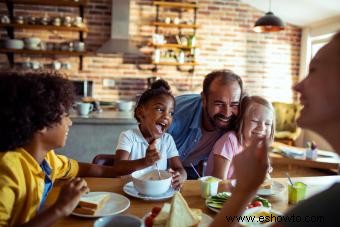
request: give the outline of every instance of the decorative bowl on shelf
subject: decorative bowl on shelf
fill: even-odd
[[[119,110],[119,111],[128,112],[126,111],[131,111],[132,108],[134,103],[133,101],[132,101],[121,100],[117,102],[117,106]]]
[[[8,39],[6,40],[5,41],[5,47],[9,49],[23,49],[24,45],[24,42],[22,40],[18,39]]]

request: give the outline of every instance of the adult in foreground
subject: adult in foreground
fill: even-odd
[[[191,166],[192,164],[197,169],[198,163],[203,160],[207,160],[214,144],[220,137],[224,133],[229,130],[234,129],[239,109],[239,104],[242,92],[243,86],[241,78],[233,72],[229,70],[220,70],[209,73],[205,78],[203,84],[203,91],[200,95],[196,94],[184,95],[176,97],[176,107],[173,122],[168,131],[174,139],[182,162],[188,174],[188,179],[195,179],[198,177]]]
[[[303,107],[298,122],[299,126],[315,131],[325,138],[340,155],[340,142],[339,138],[340,124],[340,104],[339,106],[340,94],[339,90],[340,82],[340,32],[338,32],[329,43],[324,46],[316,55],[313,59],[310,64],[308,76],[294,87],[294,90],[301,94],[300,100]],[[211,226],[233,226],[237,224],[236,222],[228,222],[225,216],[240,216],[245,207],[255,194],[259,185],[262,183],[266,172],[267,160],[260,158],[267,155],[266,148],[261,141],[254,141],[249,149],[235,157],[235,171],[237,180],[237,184],[233,194],[216,217]],[[286,213],[286,217],[299,216],[301,221],[297,222],[290,221],[288,222],[275,223],[274,226],[334,226],[339,225],[338,212],[340,209],[340,183],[337,183],[328,189],[300,203]],[[308,217],[317,217],[322,217],[323,222],[309,222]],[[247,168],[242,167],[242,163],[247,163]],[[251,151],[256,150],[256,152]]]

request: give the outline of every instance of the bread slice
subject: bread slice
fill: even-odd
[[[191,211],[193,215],[195,218],[195,219],[199,220],[199,223],[201,221],[202,217],[202,210],[201,209],[193,208],[192,207]]]
[[[105,203],[109,198],[110,197],[109,194],[99,194],[101,195],[97,195],[82,197],[79,202],[77,206],[74,211],[74,212],[82,214],[90,215],[94,215]]]
[[[153,224],[156,225],[161,224],[165,225],[169,216],[169,215],[171,208],[171,204],[169,203],[165,203],[162,208],[160,212],[158,214],[153,220]]]
[[[77,206],[74,210],[73,212],[78,214],[89,215],[95,215],[95,214],[97,210],[95,209],[88,208],[84,207]]]
[[[169,218],[166,224],[167,227],[181,227],[196,226],[199,224],[200,220],[196,218],[195,217],[189,207],[187,203],[183,197],[180,192],[176,192],[173,198],[172,199],[171,208]]]

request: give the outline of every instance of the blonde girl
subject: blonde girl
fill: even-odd
[[[252,140],[256,138],[266,138],[269,143],[273,141],[275,129],[275,111],[271,103],[259,96],[251,96],[243,98],[241,105],[241,112],[239,118],[240,119],[237,131],[230,131],[224,134],[215,144],[212,151],[209,156],[205,175],[210,175],[222,179],[230,179],[234,177],[233,158],[245,148],[249,147]]]

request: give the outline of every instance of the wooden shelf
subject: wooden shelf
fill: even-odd
[[[153,27],[154,26],[165,27],[185,28],[189,28],[196,29],[200,26],[199,25],[191,24],[173,24],[171,23],[169,24],[161,22],[152,22]]]
[[[81,0],[77,1],[73,0],[56,0],[52,1],[46,0],[0,0],[0,2],[7,3],[19,4],[34,5],[46,5],[61,6],[76,7],[83,6],[87,5],[88,1],[89,0]]]
[[[71,51],[67,51],[49,50],[35,50],[19,49],[21,50],[15,49],[11,49],[1,48],[0,51],[0,53],[6,53],[23,54],[27,54],[32,55],[30,54],[39,55],[64,55],[75,56],[79,56],[90,55],[90,52]]]
[[[157,65],[173,66],[195,66],[198,64],[195,62],[187,62],[183,63],[173,62],[152,62],[152,64]]]
[[[67,31],[84,32],[88,32],[88,28],[86,26],[80,27],[71,26],[71,27],[62,26],[46,25],[40,25],[22,24],[0,24],[0,27],[8,28],[23,29],[33,29],[52,30],[58,30]]]
[[[182,45],[173,43],[168,43],[164,44],[153,44],[154,47],[168,49],[183,49],[188,50],[196,48],[198,48],[198,46],[191,46],[191,47],[186,45]]]
[[[156,6],[167,7],[174,8],[178,8],[193,9],[198,8],[198,4],[194,3],[186,3],[178,2],[162,1],[155,1],[152,3]]]

